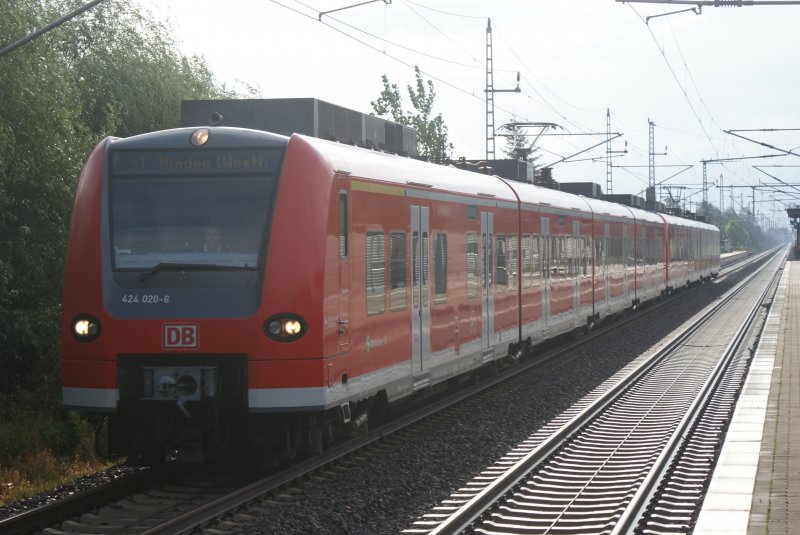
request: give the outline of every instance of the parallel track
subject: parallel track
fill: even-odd
[[[690,523],[691,514],[669,502],[675,493],[659,492],[660,503],[647,508],[672,461],[679,462],[676,453],[690,429],[699,431],[709,427],[697,419],[727,364],[739,350],[769,288],[774,287],[774,277],[770,284],[762,284],[758,304],[735,320],[721,312],[751,290],[743,283],[662,349],[624,372],[622,379],[612,378],[559,418],[555,420],[411,527],[408,533],[599,533],[621,533],[630,531],[646,516],[647,530]],[[694,449],[694,455],[709,454],[709,435],[695,434],[697,443],[707,447]],[[688,457],[672,466],[671,475],[685,473],[692,458]],[[673,490],[680,479],[679,475],[665,484]],[[721,340],[731,340],[722,352]],[[705,457],[702,462],[707,470],[711,462]],[[755,296],[750,294],[746,302],[755,302]],[[645,510],[655,511],[655,515],[644,515]],[[730,399],[731,389],[723,388]]]

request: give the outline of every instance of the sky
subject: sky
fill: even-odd
[[[710,204],[741,211],[752,206],[754,187],[767,183],[776,187],[755,189],[756,215],[765,227],[787,226],[785,205],[800,205],[800,166],[800,159],[781,151],[800,150],[800,69],[798,65],[800,5],[724,7],[665,14],[691,9],[693,5],[619,2],[612,0],[476,0],[468,2],[448,0],[380,0],[364,4],[364,0],[169,0],[139,0],[156,17],[169,22],[184,53],[203,56],[220,82],[240,91],[253,87],[261,98],[312,97],[369,114],[382,89],[381,75],[402,88],[414,83],[414,66],[419,65],[425,80],[432,80],[436,94],[433,112],[442,114],[454,147],[452,156],[481,160],[486,154],[486,94],[487,22],[491,18],[494,89],[514,89],[520,73],[519,92],[495,92],[495,128],[512,121],[554,123],[537,142],[540,165],[552,165],[554,179],[560,182],[596,182],[607,192],[606,121],[610,109],[611,132],[624,134],[612,142],[612,193],[642,195],[649,179],[649,121],[654,124],[655,179],[660,200],[673,198],[692,211],[702,200],[703,160],[747,159],[706,164]],[[496,152],[500,158],[506,139],[495,137]],[[563,162],[559,161],[594,145],[599,146]],[[411,101],[403,90],[404,107],[411,110]],[[527,129],[532,137],[541,130]]]

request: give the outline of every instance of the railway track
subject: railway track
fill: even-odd
[[[0,522],[0,532],[17,533],[38,531],[40,527],[57,523],[55,527],[46,528],[45,533],[144,533],[148,534],[188,532],[197,527],[211,523],[227,529],[231,525],[249,520],[248,513],[233,515],[228,513],[260,497],[273,496],[278,500],[292,499],[281,495],[288,486],[304,480],[313,483],[315,478],[329,477],[330,467],[339,463],[349,463],[348,459],[365,451],[386,437],[448,407],[491,387],[513,375],[557,360],[560,353],[584,344],[590,344],[594,336],[588,336],[549,352],[540,354],[528,362],[501,372],[491,380],[448,397],[318,457],[312,458],[278,474],[272,475],[247,484],[212,477],[191,482],[178,480],[152,484],[150,490],[130,490],[130,498],[105,497],[106,506],[102,506],[103,499],[81,505],[79,496],[74,497],[70,512],[62,512],[48,520],[46,508]],[[620,328],[626,321],[640,316],[634,315],[597,330],[595,334],[599,336],[612,329]],[[661,304],[655,304],[646,308],[654,313]],[[227,519],[219,520],[227,514]]]
[[[686,532],[702,499],[703,484],[713,465],[718,440],[723,431],[744,373],[747,354],[742,355],[743,343],[777,281],[777,275],[765,276],[764,267],[741,284],[723,300],[697,315],[683,331],[654,353],[642,358],[618,374],[458,491],[436,509],[413,524],[405,533],[571,533]],[[757,303],[744,310],[739,302]],[[781,257],[771,261],[774,273]]]

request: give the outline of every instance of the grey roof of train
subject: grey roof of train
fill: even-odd
[[[516,201],[512,188],[524,204],[543,206],[566,210],[585,211],[589,208],[595,213],[625,219],[632,219],[660,223],[665,220],[670,224],[702,228],[717,228],[705,223],[647,211],[603,200],[591,198],[520,182],[509,181],[493,175],[487,175],[459,169],[451,166],[433,166],[429,163],[405,157],[369,150],[311,137],[298,135],[324,155],[333,169],[347,171],[357,176],[381,176],[381,180],[405,186],[411,182],[428,184],[437,190],[474,196],[478,193],[491,195],[498,200]],[[386,158],[396,159],[398,166],[386,166]]]

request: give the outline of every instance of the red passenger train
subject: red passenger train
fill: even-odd
[[[532,344],[581,327],[692,282],[711,277],[719,271],[719,231],[711,225],[299,135],[286,137],[244,128],[184,128],[101,142],[88,157],[78,185],[67,250],[62,325],[63,396],[66,407],[109,416],[109,450],[150,461],[170,452],[186,462],[207,459],[233,441],[246,441],[252,448],[291,455],[300,445],[318,449],[366,421],[370,411],[501,359],[517,357]]]

